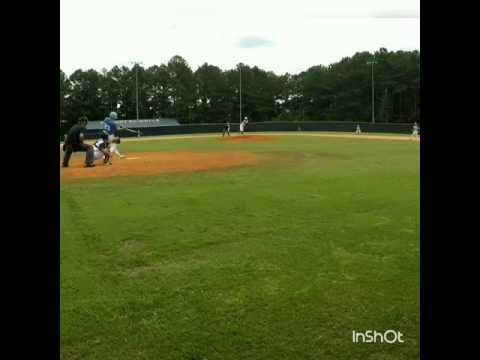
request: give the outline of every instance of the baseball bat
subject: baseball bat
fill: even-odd
[[[135,131],[135,130],[124,127],[120,127],[120,129],[122,129],[128,131],[132,133],[138,134],[139,132],[140,131]]]

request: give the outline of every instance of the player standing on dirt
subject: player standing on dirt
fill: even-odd
[[[119,137],[117,137],[118,128],[116,122],[118,116],[116,112],[111,112],[108,117],[104,119],[104,128],[103,132],[108,136],[108,140],[110,144],[110,153],[117,155],[120,159],[125,157],[121,154],[120,154],[117,148],[117,143],[112,140]]]
[[[88,144],[84,144],[85,134],[84,136],[88,122],[87,116],[81,116],[77,124],[72,127],[69,131],[67,135],[63,146],[64,154],[63,162],[62,167],[68,167],[71,156],[73,152],[86,152],[85,167],[94,167],[94,151],[93,146]]]
[[[228,136],[230,136],[230,122],[227,122],[224,126],[222,136],[223,138],[227,132]]]
[[[240,131],[241,135],[244,135],[245,127],[248,122],[248,117],[245,116],[243,121],[240,124]]]

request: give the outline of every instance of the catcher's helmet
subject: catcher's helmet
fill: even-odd
[[[117,120],[118,118],[118,116],[116,112],[111,112],[109,115],[110,118],[114,120]]]

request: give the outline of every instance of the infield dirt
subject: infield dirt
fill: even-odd
[[[142,176],[166,173],[198,171],[214,169],[221,169],[255,164],[260,161],[259,157],[253,153],[245,152],[223,151],[221,152],[157,152],[129,153],[125,158],[121,159],[113,158],[113,165],[106,165],[101,161],[97,161],[94,168],[84,168],[84,153],[78,153],[76,157],[72,159],[68,168],[60,168],[61,181],[85,178],[111,177],[118,176]]]
[[[241,142],[247,142],[266,141],[270,141],[275,140],[277,139],[273,136],[261,135],[233,135],[235,136],[230,136],[222,137],[219,141],[230,142],[238,143]]]

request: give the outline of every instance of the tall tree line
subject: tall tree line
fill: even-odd
[[[420,55],[418,51],[392,51],[382,48],[374,53],[360,52],[327,66],[313,66],[303,72],[293,75],[288,73],[281,75],[239,63],[234,69],[223,70],[216,66],[205,63],[193,72],[185,59],[177,55],[171,58],[167,63],[144,68],[138,64],[130,68],[116,66],[109,70],[77,70],[68,76],[60,69],[60,99],[62,127],[70,126],[82,114],[93,120],[101,120],[111,111],[117,111],[120,119],[136,119],[136,76],[138,76],[138,103],[140,118],[174,118],[183,123],[210,123],[239,120],[239,93],[240,67],[242,80],[242,113],[253,121],[367,121],[371,119],[372,102],[371,67],[367,62],[374,60],[375,100],[375,117],[378,122],[418,122],[420,111]]]

